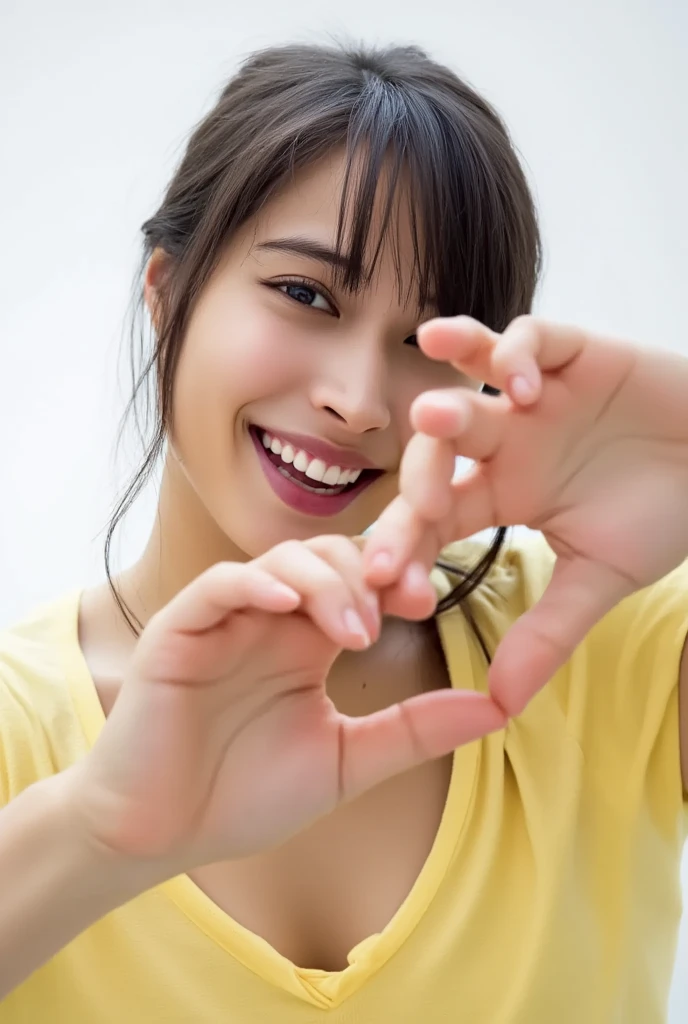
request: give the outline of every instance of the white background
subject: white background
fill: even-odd
[[[272,42],[322,40],[327,32],[369,41],[417,42],[467,76],[505,115],[535,183],[547,250],[546,274],[537,309],[547,315],[688,352],[684,299],[688,267],[688,6],[684,0],[471,0],[425,0],[421,5],[388,0],[348,0],[340,7],[317,0],[239,4],[230,0],[119,0],[115,2],[0,0],[0,625],[6,624],[34,603],[101,576],[102,531],[117,483],[110,455],[122,399],[116,383],[121,331],[138,250],[138,226],[154,210],[189,128],[207,110],[223,80],[247,52]],[[671,1024],[688,1021],[688,923],[682,935],[671,1007]],[[148,528],[153,497],[148,494],[131,515],[120,551],[122,560],[134,555]]]

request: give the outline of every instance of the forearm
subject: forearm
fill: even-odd
[[[165,873],[158,865],[126,863],[86,842],[72,823],[67,796],[69,784],[66,773],[33,785],[0,811],[0,1000],[75,937],[107,913],[163,880]]]

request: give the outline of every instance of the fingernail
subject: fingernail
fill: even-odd
[[[277,596],[292,601],[300,602],[300,598],[298,593],[290,587],[284,584],[280,581],[275,580],[271,584],[272,592]]]
[[[392,568],[392,558],[389,552],[382,550],[376,553],[372,558],[371,563],[371,568],[377,570],[386,571]]]
[[[376,633],[380,627],[380,610],[379,599],[373,595],[366,596],[366,605],[369,610],[372,621],[374,624],[374,629]]]
[[[509,382],[509,390],[512,397],[520,401],[528,402],[533,400],[536,396],[537,392],[536,385],[523,374],[517,374],[510,377]]]
[[[347,608],[343,614],[343,620],[346,631],[353,636],[360,637],[364,642],[366,647],[371,644],[370,637],[366,629],[362,620],[356,611],[352,608]]]
[[[428,587],[429,579],[429,575],[424,566],[420,563],[412,563],[408,568],[406,572],[406,582],[412,589]]]

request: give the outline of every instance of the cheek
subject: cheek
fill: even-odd
[[[304,368],[298,360],[299,347],[286,328],[263,308],[235,308],[224,316],[200,317],[189,332],[178,373],[180,397],[185,390],[208,408],[219,405],[226,416],[236,413],[241,406],[291,389],[299,381],[303,381]]]
[[[395,424],[395,431],[402,452],[413,433],[410,423],[410,409],[415,399],[421,394],[426,391],[439,386],[430,375],[410,371],[406,367],[403,373],[398,373],[392,390],[393,398],[392,416]]]
[[[427,391],[442,389],[474,386],[467,379],[452,367],[446,364],[429,360],[414,354],[414,363],[409,362],[397,371],[393,392],[394,396],[392,414],[396,427],[396,432],[403,450],[413,433],[410,421],[410,410],[415,399]]]

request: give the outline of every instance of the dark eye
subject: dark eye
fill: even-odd
[[[286,283],[276,286],[286,295],[294,301],[307,306],[324,310],[330,312],[332,311],[331,305],[324,296],[314,288],[305,284],[299,283]]]
[[[417,338],[416,334],[412,334],[405,339],[404,344],[414,347],[418,348]]]

